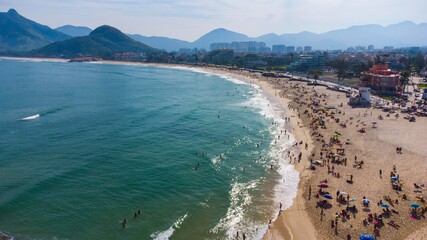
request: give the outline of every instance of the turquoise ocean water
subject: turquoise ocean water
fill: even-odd
[[[274,113],[274,103],[270,103],[256,86],[244,84],[234,79],[190,70],[127,65],[0,60],[0,232],[18,239],[234,239],[237,232],[244,233],[248,239],[259,239],[266,231],[268,220],[277,215],[279,201],[288,207],[295,195],[298,176],[283,155],[295,140],[282,138],[277,141],[277,134],[286,127],[281,119],[282,113]],[[123,230],[122,221],[127,218],[127,226]],[[134,219],[134,212],[141,210],[140,215]]]

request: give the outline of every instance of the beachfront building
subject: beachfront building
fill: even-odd
[[[225,65],[229,64],[233,61],[234,57],[234,53],[232,49],[220,49],[209,52],[204,58],[204,62],[220,65]]]
[[[325,56],[322,54],[301,54],[299,55],[295,55],[294,59],[295,61],[289,65],[289,68],[294,71],[300,71],[305,72],[307,71],[316,69],[317,70],[321,70],[324,68],[325,64]]]
[[[210,51],[213,51],[223,49],[230,49],[230,44],[228,43],[214,43],[210,44]]]
[[[383,51],[388,52],[389,52],[393,51],[394,47],[392,46],[384,46]]]
[[[399,83],[399,79],[400,75],[398,71],[393,71],[389,68],[388,64],[378,64],[375,65],[367,71],[363,73],[361,80],[361,87],[367,87],[371,88],[371,92],[374,94],[383,95],[393,95],[397,94]]]
[[[270,48],[265,46],[267,45],[263,42],[250,41],[248,42],[242,42],[222,43],[214,43],[210,44],[210,50],[212,51],[219,50],[230,49],[237,53],[263,53],[270,52]]]
[[[304,46],[304,51],[305,53],[312,52],[312,46]]]
[[[275,53],[286,53],[286,45],[273,45],[272,48],[272,52]]]
[[[295,46],[287,46],[286,48],[286,52],[289,53],[294,53],[295,51]]]
[[[262,49],[266,47],[266,44],[263,42],[249,41],[251,42],[233,42],[230,44],[230,48],[234,50],[236,52],[250,52],[254,53],[261,52],[261,48]]]

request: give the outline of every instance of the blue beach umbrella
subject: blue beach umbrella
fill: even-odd
[[[391,180],[393,181],[397,181],[400,180],[396,177],[391,177]]]
[[[410,203],[409,205],[414,208],[419,208],[420,206],[420,204],[416,203]]]
[[[362,202],[368,204],[372,203],[369,201],[371,200],[366,199],[363,199]]]
[[[387,204],[383,203],[379,205],[384,208],[388,208],[390,206]]]
[[[373,236],[365,234],[361,234],[363,235],[360,235],[359,240],[375,240],[375,238]]]
[[[329,199],[333,199],[333,197],[329,194],[324,194],[323,197]]]

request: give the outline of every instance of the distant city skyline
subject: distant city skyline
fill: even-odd
[[[409,20],[418,23],[427,22],[427,16],[424,11],[427,7],[427,0],[360,0],[356,1],[340,0],[238,0],[227,2],[223,0],[189,0],[185,1],[161,0],[80,0],[40,0],[36,1],[24,0],[0,0],[0,11],[5,12],[11,8],[15,9],[24,16],[53,28],[68,24],[79,26],[86,26],[93,29],[101,25],[107,24],[118,28],[124,32],[149,36],[162,36],[192,41],[209,31],[218,28],[224,28],[246,34],[251,37],[256,37],[264,34],[273,33],[279,34],[306,31],[321,33],[332,30],[346,28],[354,25],[377,24],[385,26]]]

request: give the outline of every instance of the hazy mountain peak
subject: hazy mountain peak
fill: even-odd
[[[275,33],[267,33],[269,34],[265,34],[258,37],[258,38],[263,37],[278,37],[279,35]]]
[[[212,32],[227,32],[230,31],[224,28],[218,28],[211,31]]]
[[[83,26],[64,25],[55,29],[56,30],[63,33],[67,34],[67,35],[75,37],[80,36],[86,36],[90,34],[93,30],[87,27]]]
[[[413,22],[408,20],[406,21],[405,21],[395,24],[391,24],[394,25],[404,25],[409,26],[418,25]]]
[[[219,28],[213,30],[196,40],[193,44],[195,47],[209,49],[211,43],[225,42],[228,43],[235,41],[248,41],[251,39],[246,35],[228,30],[224,28]]]
[[[7,14],[12,15],[19,15],[19,13],[14,9],[12,8],[8,10],[7,13]]]
[[[25,51],[47,45],[52,42],[69,38],[69,36],[54,30],[46,26],[28,19],[22,16],[14,9],[9,9],[7,13],[1,12],[0,15],[0,52],[7,51]]]
[[[64,57],[88,56],[106,57],[108,58],[117,53],[124,53],[128,52],[139,53],[147,53],[160,52],[160,51],[130,38],[119,30],[106,24],[95,29],[87,36],[77,37],[63,41],[56,42],[35,50],[31,53],[38,56],[55,57],[59,56]]]
[[[107,25],[104,25],[100,26],[91,32],[89,35],[104,34],[121,34],[123,33],[119,30],[111,26]]]

